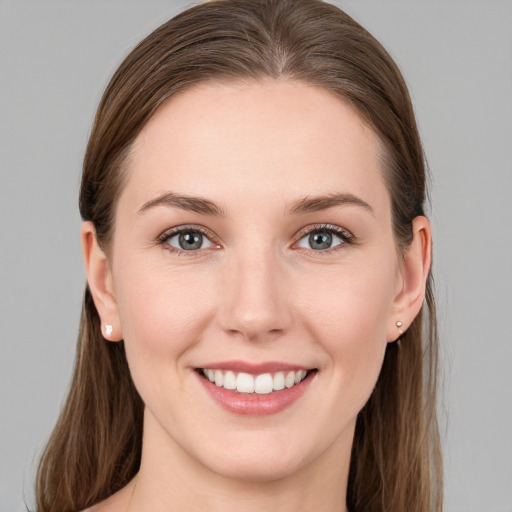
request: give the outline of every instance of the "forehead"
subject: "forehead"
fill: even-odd
[[[299,82],[281,79],[239,84],[203,83],[172,96],[148,122],[135,141],[127,164],[128,180],[125,199],[140,205],[166,190],[205,196],[221,203],[269,200],[273,197],[293,199],[298,196],[343,192],[353,193],[387,205],[387,198],[380,161],[380,143],[375,133],[348,104],[327,90]]]

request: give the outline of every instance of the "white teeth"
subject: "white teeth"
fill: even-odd
[[[250,393],[254,393],[254,378],[252,375],[245,373],[239,373],[236,380],[236,388],[238,392]]]
[[[223,386],[225,389],[232,390],[236,389],[236,378],[235,374],[231,371],[227,371],[224,376]]]
[[[300,370],[296,372],[295,376],[294,383],[297,384],[305,377],[306,373],[306,371],[302,370]]]
[[[220,370],[215,370],[214,374],[215,384],[218,386],[222,386],[223,384],[224,376],[222,371]]]
[[[255,380],[254,389],[257,394],[267,394],[273,392],[273,379],[271,373],[262,374],[257,376]]]
[[[252,375],[247,373],[241,372],[237,374],[229,370],[227,371],[219,369],[203,369],[202,372],[208,380],[218,386],[230,390],[235,390],[240,393],[245,393],[268,394],[274,391],[279,391],[285,388],[290,388],[304,380],[307,374],[306,370],[302,370],[285,372],[281,371],[274,374],[268,373],[257,375]]]
[[[273,381],[273,389],[276,390],[280,390],[284,389],[285,385],[285,383],[284,372],[279,372],[275,374]]]
[[[295,383],[295,372],[292,371],[287,374],[285,378],[285,385],[287,388],[291,388]]]

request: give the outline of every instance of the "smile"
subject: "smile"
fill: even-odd
[[[288,371],[280,371],[273,373],[263,373],[256,375],[243,372],[236,372],[229,370],[205,368],[199,370],[205,378],[219,387],[222,387],[227,390],[232,390],[238,393],[253,394],[259,394],[261,395],[292,388],[297,385],[305,379],[308,373],[306,370]]]
[[[195,373],[202,387],[213,401],[229,412],[237,415],[252,416],[259,416],[275,414],[291,406],[312,386],[318,375],[318,368],[308,369],[302,367],[279,362],[257,364],[235,361],[212,364],[207,368],[203,367],[195,368]]]

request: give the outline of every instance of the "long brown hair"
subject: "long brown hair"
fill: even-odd
[[[82,218],[94,222],[100,245],[108,252],[115,218],[116,204],[124,184],[123,163],[133,141],[147,121],[167,98],[190,85],[214,79],[236,81],[287,78],[323,87],[351,104],[379,135],[384,148],[383,171],[392,201],[393,230],[397,246],[403,252],[411,242],[413,217],[423,215],[426,190],[424,157],[409,95],[401,73],[387,52],[368,32],[340,9],[318,0],[217,0],[195,6],[171,19],[145,38],[126,58],[112,78],[100,102],[85,156],[79,205]],[[358,417],[351,458],[347,502],[350,512],[439,512],[442,507],[442,475],[439,436],[436,414],[437,340],[435,306],[430,275],[424,307],[398,343],[388,345],[381,373],[374,391]],[[37,506],[39,512],[75,512],[101,501],[123,487],[138,471],[141,455],[143,404],[131,379],[122,343],[109,343],[102,338],[99,316],[86,286],[72,386],[67,401],[40,462],[37,480]]]

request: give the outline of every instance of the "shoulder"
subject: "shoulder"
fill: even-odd
[[[134,479],[124,487],[113,495],[89,508],[83,510],[80,512],[124,512],[126,509],[129,502],[134,485]]]
[[[107,499],[100,502],[89,508],[85,509],[80,512],[122,512],[125,508],[122,503],[118,502],[120,501],[112,498],[116,497],[116,494],[111,497],[107,498]]]

